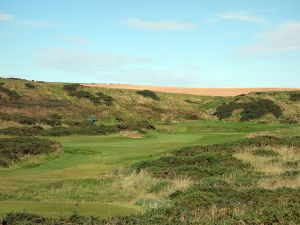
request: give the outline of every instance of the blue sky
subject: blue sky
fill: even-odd
[[[300,87],[300,0],[212,0],[208,1],[190,0],[183,1],[179,0],[112,0],[108,1],[96,0],[0,0],[0,76],[11,76],[37,80],[54,81],[141,84],[196,87]]]

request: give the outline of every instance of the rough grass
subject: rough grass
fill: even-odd
[[[265,149],[250,148],[234,154],[236,158],[248,163],[253,167],[255,171],[265,174],[265,176],[259,180],[259,186],[265,188],[272,189],[276,189],[281,187],[300,188],[300,150],[299,148],[282,146],[283,147],[274,147],[267,150]],[[257,152],[261,152],[258,155]]]
[[[37,220],[41,224],[229,224],[299,224],[300,220],[300,196],[299,187],[270,189],[260,187],[260,181],[268,176],[281,176],[281,173],[275,173],[267,174],[254,168],[266,169],[261,166],[255,167],[252,161],[245,161],[251,157],[257,157],[268,159],[275,157],[286,167],[297,168],[298,156],[294,151],[300,146],[300,142],[289,139],[284,139],[265,137],[256,138],[224,144],[204,146],[194,146],[175,151],[167,157],[173,157],[171,161],[166,161],[165,157],[136,164],[135,168],[143,165],[144,170],[136,173],[118,173],[121,179],[112,185],[117,189],[125,189],[132,193],[138,198],[140,193],[150,198],[138,200],[136,204],[150,204],[149,209],[142,214],[101,219],[84,217],[74,214],[69,217],[57,218],[47,218],[25,213],[13,213],[6,215],[7,222],[13,223],[37,224]],[[166,201],[153,201],[153,196],[158,196],[168,189],[168,182],[177,184],[177,188],[162,196]],[[198,173],[194,174],[195,167],[186,167],[182,170],[182,164],[176,162],[176,157],[199,167]],[[279,153],[275,156],[255,154],[260,145],[263,149]],[[165,174],[165,168],[175,172],[175,174]],[[182,171],[187,175],[178,182],[174,181],[182,176]],[[210,173],[204,170],[205,167],[211,169]],[[194,177],[193,182],[189,181],[190,176]],[[164,177],[156,176],[164,173]],[[293,176],[288,179],[298,179]],[[228,169],[223,169],[225,164]],[[245,156],[245,152],[251,154]],[[224,160],[218,161],[218,157]],[[236,158],[241,156],[241,160]]]

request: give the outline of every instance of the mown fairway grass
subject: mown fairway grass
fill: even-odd
[[[141,138],[134,138],[115,136],[76,136],[54,137],[50,138],[61,143],[63,147],[61,152],[47,155],[31,157],[8,168],[0,169],[0,214],[3,215],[8,212],[24,210],[41,215],[49,216],[70,215],[74,210],[84,215],[90,215],[103,217],[128,214],[144,210],[136,205],[128,198],[110,192],[111,184],[117,180],[112,171],[139,161],[156,158],[169,151],[186,146],[201,145],[227,142],[239,139],[250,133],[258,131],[274,131],[278,129],[288,129],[291,125],[266,125],[250,123],[220,122],[207,122],[180,123],[169,125],[157,125],[158,130],[149,133]],[[298,126],[293,126],[297,130]]]

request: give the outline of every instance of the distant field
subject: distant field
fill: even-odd
[[[98,87],[110,88],[119,89],[142,90],[149,90],[161,92],[186,94],[206,96],[236,96],[242,94],[247,94],[251,92],[257,92],[280,91],[288,91],[299,90],[299,88],[189,88],[177,87],[159,86],[141,85],[119,84],[82,84],[83,86]]]

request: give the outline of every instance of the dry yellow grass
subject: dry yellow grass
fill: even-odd
[[[300,90],[296,88],[191,88],[177,87],[161,86],[141,85],[119,84],[90,84],[86,83],[84,84],[80,84],[84,86],[96,87],[100,87],[118,89],[141,90],[150,90],[159,92],[176,93],[196,95],[207,96],[234,96],[242,94],[247,94],[251,92],[256,92],[279,91],[285,91]]]
[[[194,183],[187,177],[181,177],[171,180],[167,180],[168,184],[160,190],[156,192],[150,192],[149,189],[165,181],[157,178],[152,177],[149,173],[145,171],[138,172],[140,173],[135,172],[125,176],[120,175],[119,180],[113,184],[112,189],[122,193],[121,195],[125,197],[130,195],[131,202],[135,202],[142,199],[144,201],[151,201],[149,207],[154,208],[158,207],[160,205],[165,203],[165,198],[176,191],[184,191]]]
[[[295,188],[300,187],[300,178],[299,174],[291,177],[285,178],[281,175],[289,171],[299,171],[300,167],[298,162],[300,161],[300,153],[299,149],[286,147],[278,147],[274,148],[269,149],[278,154],[277,156],[267,156],[255,155],[253,152],[258,149],[246,149],[233,155],[238,159],[248,163],[253,167],[255,171],[260,172],[268,176],[260,180],[258,183],[259,186],[270,189],[275,189],[281,187],[286,187]],[[296,166],[291,167],[286,165],[289,163],[295,163]]]

